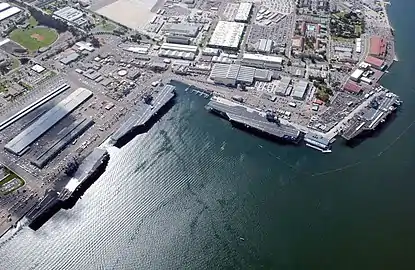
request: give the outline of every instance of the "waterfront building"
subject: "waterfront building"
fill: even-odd
[[[387,50],[387,43],[383,38],[376,36],[374,36],[370,38],[369,55],[380,58],[384,58],[386,56]]]

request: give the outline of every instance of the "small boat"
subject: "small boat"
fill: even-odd
[[[322,152],[323,153],[331,153],[332,151],[331,149],[327,148],[328,149],[323,149],[311,144],[307,143],[306,142],[306,146],[307,146],[316,150],[318,150]]]

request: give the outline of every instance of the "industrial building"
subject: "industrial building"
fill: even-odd
[[[282,67],[283,59],[282,57],[274,56],[270,56],[258,54],[253,54],[245,53],[242,59],[242,63],[246,65],[251,66],[262,68],[281,69]]]
[[[257,51],[261,53],[270,53],[272,50],[273,45],[273,41],[269,39],[260,39],[256,46],[255,46]]]
[[[84,51],[93,52],[95,49],[91,43],[87,42],[79,41],[81,42],[76,42],[75,45],[76,45],[78,50],[80,51]]]
[[[35,64],[31,69],[36,72],[38,73],[42,73],[45,69],[45,68],[38,64]]]
[[[243,33],[245,28],[245,24],[236,22],[219,21],[212,35],[208,44],[209,46],[213,47],[237,50],[239,47]]]
[[[0,3],[0,12],[4,10],[9,8],[10,6],[10,4],[6,3],[2,3],[4,2]]]
[[[83,18],[84,13],[83,12],[69,6],[68,6],[54,12],[53,14],[58,17],[72,24],[78,25],[79,26],[84,25],[87,21],[87,20]]]
[[[291,78],[289,77],[282,77],[277,86],[274,92],[275,92],[275,94],[282,96],[287,96],[291,94],[291,89],[289,86],[291,82]]]
[[[385,65],[385,61],[381,59],[372,56],[368,56],[365,58],[365,62],[369,64],[374,68],[379,69],[377,70],[382,70],[386,67]]]
[[[180,23],[178,24],[166,24],[163,29],[163,32],[168,34],[171,35],[176,35],[188,37],[195,37],[198,35],[200,26],[192,24],[186,23]]]
[[[48,148],[38,156],[31,159],[31,163],[39,168],[42,168],[62,151],[65,146],[66,146],[84,132],[95,123],[92,119],[83,118],[74,122],[68,126],[63,129],[58,135],[55,141],[51,142],[50,148]]]
[[[364,72],[365,71],[361,69],[357,69],[354,71],[353,72],[350,77],[351,80],[358,82],[362,76]]]
[[[145,55],[147,55],[149,51],[149,47],[145,46],[131,46],[129,47],[125,47],[124,50],[134,53]]]
[[[79,58],[80,55],[78,53],[74,52],[66,56],[61,59],[60,60],[61,63],[65,65],[67,65],[75,61]]]
[[[215,63],[231,63],[233,62],[232,58],[231,60],[227,54],[221,54],[218,56],[213,56],[212,58],[212,62]]]
[[[10,5],[8,6],[11,8],[6,8],[2,11],[0,13],[0,21],[2,21],[21,12],[21,9],[18,8],[14,6],[10,7]]]
[[[384,58],[386,56],[387,50],[387,46],[386,42],[383,38],[376,36],[370,38],[369,55],[380,58]]]
[[[309,84],[307,81],[301,80],[299,82],[295,84],[293,89],[292,96],[294,99],[303,100],[305,97],[306,93],[308,89]]]
[[[159,56],[164,57],[172,58],[177,59],[190,60],[194,60],[196,55],[194,54],[196,53],[182,51],[172,50],[160,50],[158,54]]]
[[[247,2],[240,3],[240,4],[234,19],[236,23],[237,22],[244,22],[244,23],[248,22],[249,18],[253,5],[252,3],[248,2]]]
[[[167,50],[183,52],[189,52],[195,54],[197,53],[199,47],[190,45],[176,44],[164,42],[160,49],[163,50]]]
[[[361,53],[362,45],[362,39],[360,38],[356,38],[355,49],[356,53]]]
[[[343,88],[344,90],[354,94],[358,94],[361,93],[362,89],[362,87],[355,82],[348,80],[344,86]]]
[[[211,56],[218,56],[220,53],[219,49],[211,48],[204,48],[202,51],[202,55]]]
[[[21,155],[25,153],[30,145],[50,129],[62,119],[84,102],[92,96],[92,92],[84,88],[79,88],[71,94],[41,116],[27,128],[24,130],[8,143],[5,145],[5,149],[17,155]]]
[[[238,83],[248,84],[248,85],[252,84],[254,80],[265,81],[271,81],[273,73],[269,70],[257,69],[252,67],[248,67],[235,64],[224,64],[218,63],[213,65],[212,70],[210,74],[210,78],[216,83],[225,85],[234,86]]]
[[[181,44],[188,45],[190,44],[191,40],[189,37],[178,35],[168,35],[170,36],[166,36],[166,42],[169,43]]]
[[[353,49],[348,47],[336,46],[335,45],[334,50],[337,52],[345,52],[352,53]]]

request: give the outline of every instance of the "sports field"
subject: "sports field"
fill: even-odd
[[[52,44],[58,37],[58,33],[53,29],[45,27],[31,27],[27,29],[17,29],[11,32],[10,39],[14,41],[24,47],[30,51],[35,51],[40,48],[48,46]]]

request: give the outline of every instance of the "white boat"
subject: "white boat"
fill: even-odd
[[[323,153],[330,153],[333,151],[330,149],[323,149],[311,144],[307,143],[306,142],[306,146],[313,148],[313,149],[321,151]]]

